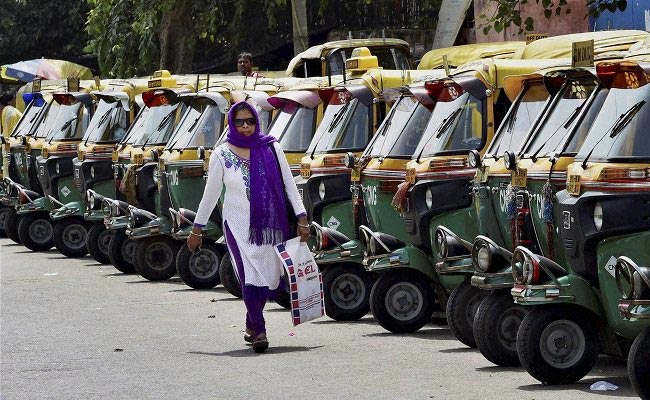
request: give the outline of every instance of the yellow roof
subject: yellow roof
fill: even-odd
[[[585,75],[584,74],[593,73],[594,69],[590,70],[582,68],[573,68],[570,66],[559,66],[544,68],[531,73],[518,75],[511,75],[504,78],[503,88],[506,95],[513,102],[518,95],[526,82],[532,79],[539,79],[554,72],[564,72],[574,76],[577,74]]]
[[[572,49],[572,43],[575,42],[594,40],[594,58],[601,58],[610,53],[626,52],[633,45],[650,37],[650,33],[638,30],[618,30],[614,31],[607,31],[589,32],[554,36],[534,41],[517,51],[512,58],[531,59],[566,58],[571,57]]]
[[[457,68],[451,77],[473,75],[483,80],[486,84],[495,88],[504,88],[504,81],[507,76],[513,75],[530,74],[542,68],[561,67],[566,67],[571,65],[571,59],[567,58],[557,59],[541,59],[531,60],[509,59],[492,59],[494,58],[474,61]]]
[[[455,67],[474,60],[493,57],[504,58],[509,58],[519,49],[525,46],[525,41],[508,41],[504,42],[496,42],[472,44],[443,48],[435,49],[428,52],[423,56],[417,68],[420,69],[431,69],[443,67],[443,56],[446,55],[450,67]]]

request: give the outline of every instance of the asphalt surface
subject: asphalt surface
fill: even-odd
[[[221,288],[203,291],[190,289],[177,278],[165,282],[151,283],[136,275],[123,275],[109,265],[99,265],[90,258],[68,259],[54,250],[37,254],[6,239],[0,239],[0,327],[1,345],[0,398],[4,400],[23,399],[441,399],[575,399],[636,398],[629,382],[624,361],[602,357],[593,372],[577,384],[555,387],[542,386],[522,369],[496,367],[484,359],[477,350],[467,348],[455,339],[446,326],[431,324],[415,334],[396,335],[386,332],[369,315],[357,322],[341,323],[325,318],[293,328],[289,313],[275,304],[268,304],[265,313],[270,346],[268,353],[257,355],[243,341],[244,304]],[[593,392],[589,386],[601,379],[619,386],[617,391]]]

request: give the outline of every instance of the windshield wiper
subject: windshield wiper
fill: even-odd
[[[103,114],[96,126],[97,129],[103,125],[106,121],[113,110],[113,108],[110,108]],[[88,136],[85,141],[83,146],[87,145],[87,143],[89,139],[92,134],[92,132],[89,132]]]
[[[621,114],[617,120],[614,123],[597,142],[592,148],[587,155],[584,160],[582,164],[582,168],[586,169],[587,164],[588,160],[592,154],[595,149],[605,137],[609,134],[610,139],[616,136],[627,126],[642,107],[646,104],[646,100],[641,100],[629,108],[625,113]]]
[[[422,155],[428,144],[434,137],[439,138],[449,126],[454,119],[459,115],[463,108],[459,107],[452,112],[448,117],[444,119],[434,135],[431,135],[423,145],[421,150],[416,159],[416,162],[419,162]]]
[[[149,145],[149,140],[162,130],[162,128],[166,127],[168,125],[172,118],[172,116],[176,110],[174,109],[166,115],[161,121],[157,128],[145,141],[141,148],[143,151],[148,143]]]
[[[314,147],[310,154],[310,158],[313,159],[316,150],[320,141],[325,135],[327,133],[331,132],[336,125],[338,124],[345,114],[346,111],[350,104],[348,101],[341,109],[336,112],[331,122],[326,131],[321,134],[316,143],[314,143]]]
[[[540,145],[537,149],[531,156],[531,160],[536,163],[537,159],[537,156],[539,153],[546,145],[560,130],[560,128],[568,129],[578,115],[585,104],[584,102],[577,107],[576,107],[574,111],[570,114],[562,125],[558,126],[556,130],[549,136],[545,142]]]
[[[58,131],[57,133],[59,132],[63,132],[71,127],[71,125],[73,121],[78,119],[78,116],[75,116],[64,123]],[[48,144],[51,143],[54,138],[55,138],[56,134],[53,134],[49,141],[48,140]]]

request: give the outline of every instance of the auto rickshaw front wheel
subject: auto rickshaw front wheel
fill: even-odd
[[[125,229],[118,229],[120,230],[115,230],[109,242],[108,249],[108,255],[110,263],[119,271],[126,274],[136,273],[133,261],[136,242],[126,235]]]
[[[521,364],[517,352],[517,334],[521,323],[528,311],[526,307],[515,304],[509,290],[497,290],[488,295],[481,304],[474,319],[474,337],[481,354],[489,361],[499,366],[505,367],[520,366]]]
[[[54,246],[54,229],[55,223],[52,221],[47,212],[32,212],[22,216],[18,224],[18,235],[22,244],[29,249],[33,251],[43,251],[48,250]]]
[[[23,216],[16,213],[16,210],[13,208],[9,208],[9,211],[6,212],[5,221],[5,226],[4,228],[6,236],[17,244],[21,244],[21,242],[18,233],[18,227],[20,220]]]
[[[168,280],[176,274],[176,257],[183,243],[165,235],[158,235],[135,240],[134,261],[134,265],[137,272],[144,278],[150,281],[157,281]]]
[[[222,259],[219,268],[219,272],[221,283],[228,292],[235,297],[239,298],[243,298],[242,292],[241,285],[234,270],[234,264],[232,263],[232,259],[229,253],[226,253]]]
[[[628,359],[628,373],[633,386],[638,395],[644,400],[650,400],[650,327],[647,328],[636,338],[631,347]]]
[[[531,376],[543,383],[553,385],[575,383],[589,373],[597,361],[599,350],[597,331],[593,318],[587,310],[564,304],[556,306],[535,306],[526,316],[521,323],[517,337],[517,352],[522,365]]]
[[[219,274],[219,266],[224,253],[224,250],[211,241],[204,240],[200,249],[197,253],[192,254],[187,246],[183,242],[176,258],[176,269],[182,281],[188,286],[195,289],[211,289],[218,285],[221,281]]]
[[[68,257],[82,257],[87,254],[86,241],[91,224],[80,217],[75,216],[59,220],[54,227],[54,243],[59,252]]]
[[[383,328],[394,333],[411,333],[420,329],[427,323],[431,321],[436,299],[433,283],[427,276],[417,271],[400,268],[400,271],[392,271],[381,275],[372,287],[370,298],[371,313]]]
[[[360,319],[370,311],[370,294],[375,278],[360,265],[332,264],[322,268],[323,279],[324,299],[326,314],[331,318],[338,321],[354,321]]]
[[[0,237],[6,237],[5,228],[5,224],[6,218],[11,209],[10,207],[2,205],[0,205]]]
[[[489,293],[471,285],[469,281],[465,280],[453,290],[448,299],[446,310],[447,321],[451,331],[460,342],[471,348],[476,348],[476,343],[474,336],[473,326],[477,311],[482,302]]]
[[[88,233],[87,248],[88,253],[100,264],[109,264],[111,263],[108,252],[109,252],[109,245],[112,237],[115,231],[106,229],[105,225],[101,221],[93,224]]]

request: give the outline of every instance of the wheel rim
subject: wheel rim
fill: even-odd
[[[475,293],[475,295],[470,298],[467,306],[465,310],[465,317],[469,326],[473,326],[473,324],[476,314],[481,303],[486,296],[487,296],[482,289],[479,293]]]
[[[336,306],[342,309],[353,309],[359,307],[363,302],[366,295],[366,289],[364,283],[357,275],[350,273],[344,273],[335,279],[330,290],[330,297]]]
[[[191,255],[189,262],[189,267],[192,274],[200,278],[205,279],[211,278],[218,274],[219,255],[211,249],[202,249],[198,253]]]
[[[4,207],[1,209],[0,210],[0,229],[4,229],[5,227],[5,223],[7,216],[10,211],[8,208]]]
[[[97,241],[99,251],[103,253],[104,254],[108,254],[109,250],[109,244],[112,236],[112,232],[109,230],[103,230],[99,235]]]
[[[419,289],[414,284],[407,282],[400,282],[391,286],[388,291],[386,297],[385,304],[388,314],[394,319],[402,321],[407,321],[412,319],[422,311],[424,301],[423,296]]]
[[[148,266],[156,270],[164,270],[168,268],[170,264],[174,261],[174,254],[171,248],[165,243],[159,242],[155,242],[147,247],[145,256],[145,260]]]
[[[33,222],[28,228],[28,232],[30,239],[36,243],[41,244],[47,243],[48,241],[52,240],[53,234],[53,229],[52,225],[48,220],[42,219],[38,219]]]
[[[135,249],[135,245],[136,245],[134,241],[130,239],[126,239],[123,243],[121,247],[121,254],[123,259],[127,262],[131,264],[133,263],[133,258]]]
[[[522,321],[525,316],[525,312],[519,307],[513,307],[506,310],[499,318],[497,322],[497,338],[502,346],[510,351],[516,351],[516,345],[517,333]]]
[[[540,348],[543,359],[550,365],[556,368],[569,368],[578,363],[585,351],[586,347],[586,340],[581,328],[575,322],[567,320],[559,320],[553,322],[546,327],[542,333],[540,339]]]
[[[86,243],[86,236],[87,232],[85,226],[78,224],[69,224],[63,231],[62,239],[65,245],[69,248],[75,250],[79,250],[85,247]]]

